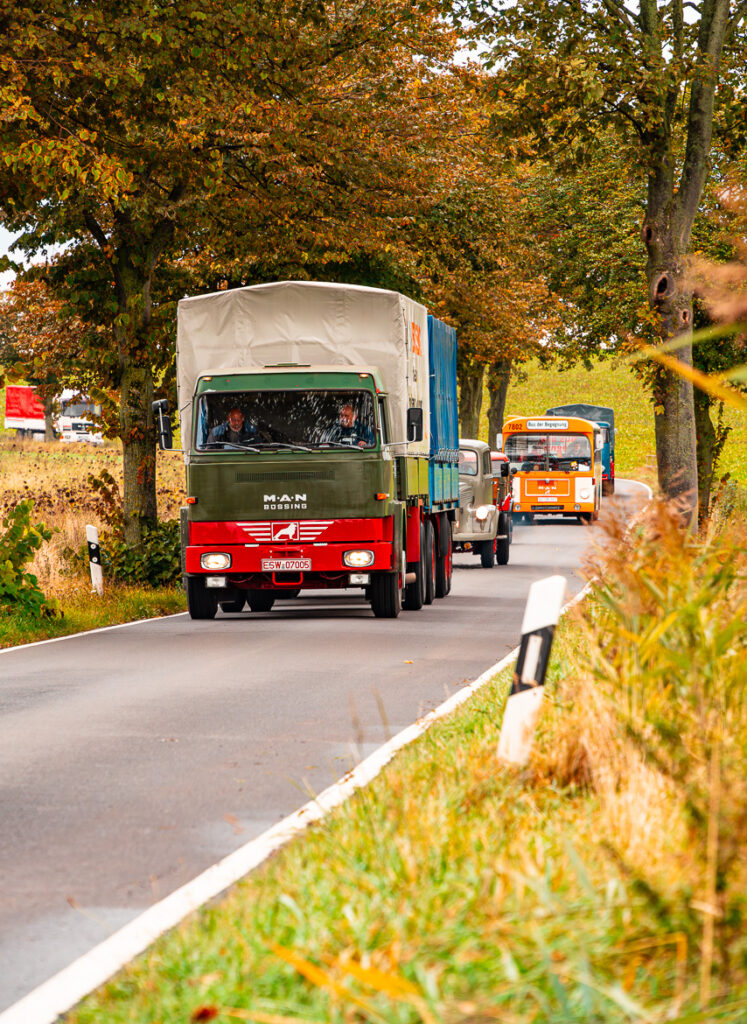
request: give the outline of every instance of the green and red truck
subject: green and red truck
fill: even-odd
[[[455,332],[418,303],[396,292],[359,286],[312,282],[279,282],[184,298],[178,306],[177,353],[178,402],[188,501],[182,512],[182,566],[191,618],[213,618],[219,606],[224,612],[269,611],[277,598],[312,589],[362,588],[376,617],[396,617],[402,607],[416,610],[449,592],[451,584],[451,526],[459,502]],[[171,431],[164,401],[154,403],[162,447],[169,447]]]

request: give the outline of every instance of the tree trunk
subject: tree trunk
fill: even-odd
[[[496,434],[501,433],[505,415],[505,409],[507,394],[510,378],[511,360],[501,360],[488,367],[488,393],[489,397],[488,420],[488,442],[491,447],[495,446]]]
[[[141,546],[143,537],[143,527],[157,523],[155,440],[155,432],[151,406],[154,389],[151,367],[138,366],[127,363],[123,368],[120,386],[120,429],[123,448],[123,495],[124,539],[127,544],[136,548]]]
[[[471,364],[462,368],[459,375],[460,390],[459,395],[459,408],[460,436],[476,440],[478,436],[480,412],[482,405],[484,366]]]
[[[657,365],[653,385],[658,478],[661,490],[666,497],[679,503],[684,514],[694,522],[698,506],[698,483],[694,402],[692,383],[674,371]],[[689,233],[686,238],[673,226],[671,205],[661,204],[653,215],[651,199],[643,236],[648,252],[647,276],[649,285],[649,302],[659,315],[661,342],[692,334],[692,292],[685,275],[684,261]],[[692,345],[689,339],[687,344],[677,350],[677,357],[686,366],[692,366]]]
[[[45,442],[52,442],[56,439],[56,435],[54,427],[54,402],[53,397],[49,396],[44,398]]]
[[[697,457],[699,518],[702,522],[707,516],[710,506],[712,484],[714,472],[714,450],[716,442],[716,431],[710,416],[711,401],[708,395],[696,388],[694,395],[694,406],[697,436]]]

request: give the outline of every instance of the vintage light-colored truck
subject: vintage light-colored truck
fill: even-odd
[[[484,568],[507,564],[509,560],[510,530],[509,515],[495,501],[496,490],[501,495],[503,488],[494,488],[495,474],[490,448],[485,442],[471,439],[459,439],[459,506],[452,537],[454,551],[469,551],[480,556],[481,564]],[[509,462],[500,462],[500,480],[509,476]]]

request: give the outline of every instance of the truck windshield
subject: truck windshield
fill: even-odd
[[[468,449],[460,449],[458,457],[458,474],[463,475],[477,476],[478,470],[478,461],[476,452]]]
[[[317,449],[342,450],[371,448],[377,445],[373,397],[369,391],[315,390],[294,390],[221,392],[201,396],[197,406],[196,449],[201,450],[308,450]]]
[[[505,443],[505,451],[513,470],[528,471],[536,470],[547,471],[554,469],[570,471],[591,470],[591,446],[588,436],[580,434],[553,434],[523,433],[508,436]]]

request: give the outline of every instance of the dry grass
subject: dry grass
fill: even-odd
[[[0,516],[23,499],[32,498],[34,502],[34,521],[43,520],[54,532],[51,541],[42,547],[28,568],[38,579],[44,593],[63,601],[73,595],[81,586],[82,576],[72,576],[63,552],[67,548],[78,549],[85,541],[85,526],[91,524],[102,530],[106,524],[104,503],[88,481],[89,476],[99,477],[104,470],[108,471],[121,487],[122,475],[121,445],[113,442],[97,447],[82,444],[44,443],[16,440],[8,436],[0,438]],[[175,453],[159,453],[157,498],[160,519],[175,518],[184,500],[184,469],[181,457]]]
[[[745,985],[746,944],[742,923],[747,912],[747,704],[743,678],[747,646],[747,523],[738,509],[727,518],[718,512],[698,539],[682,528],[673,509],[659,503],[632,533],[613,515],[602,522],[607,535],[588,568],[597,579],[594,598],[574,614],[573,642],[567,648],[568,667],[558,685],[552,714],[545,719],[535,762],[537,782],[592,791],[599,805],[594,821],[599,837],[628,879],[648,893],[666,922],[700,945],[702,969],[698,998],[702,1006],[709,1004],[712,969],[722,983]]]

